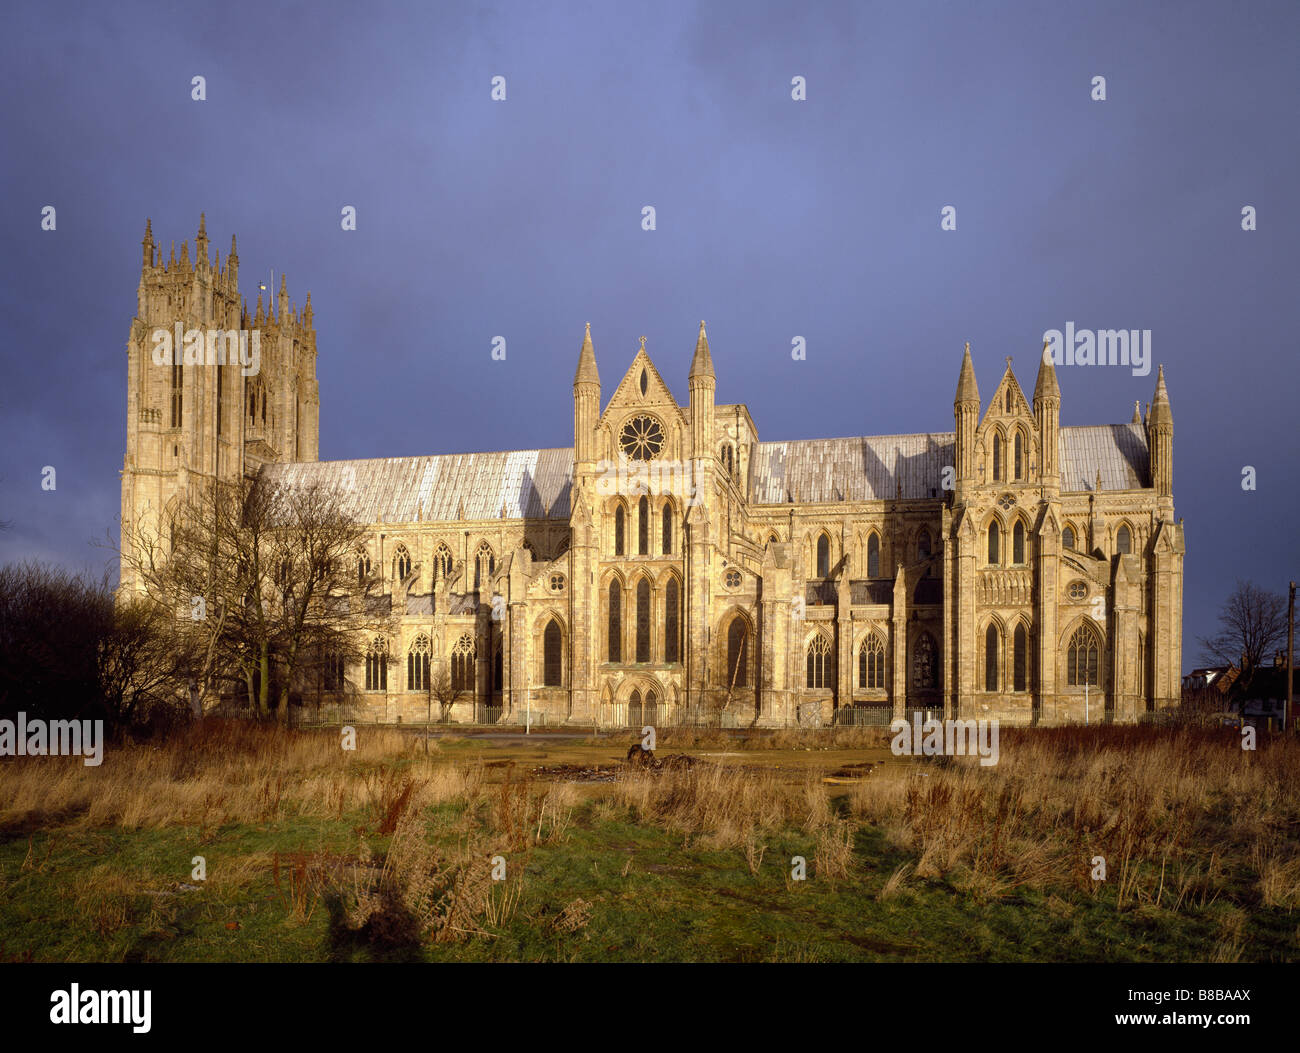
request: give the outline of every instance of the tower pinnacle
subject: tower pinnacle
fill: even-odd
[[[705,377],[715,380],[715,375],[705,328],[705,322],[701,320],[696,347],[688,375],[688,378]]]

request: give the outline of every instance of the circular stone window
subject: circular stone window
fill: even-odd
[[[551,575],[550,582],[550,590],[554,593],[558,593],[563,592],[565,584],[564,575]]]
[[[629,459],[647,461],[653,458],[662,450],[664,443],[664,431],[659,421],[648,415],[641,415],[631,419],[623,426],[619,440],[620,448]]]
[[[1009,510],[1015,505],[1015,498],[1010,494],[1003,494],[999,499],[997,503],[1004,510]]]
[[[726,572],[724,576],[724,582],[727,588],[732,589],[740,588],[741,582],[741,574],[738,570],[732,569]]]
[[[1068,594],[1069,598],[1076,601],[1085,599],[1087,595],[1087,587],[1085,583],[1081,581],[1073,581],[1068,587]]]

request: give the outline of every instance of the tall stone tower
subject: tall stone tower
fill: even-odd
[[[238,258],[234,236],[224,268],[218,254],[210,260],[205,220],[201,215],[193,262],[185,241],[178,262],[173,245],[165,263],[147,220],[136,311],[128,338],[127,439],[122,476],[122,543],[139,530],[167,540],[169,520],[201,480],[234,480],[271,461],[315,461],[318,456],[319,398],[316,377],[316,346],[310,295],[301,314],[291,305],[283,278],[275,310],[263,311],[261,297],[251,320],[238,290]],[[121,586],[137,588],[124,557],[121,569]]]

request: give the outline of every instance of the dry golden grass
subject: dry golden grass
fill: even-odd
[[[264,825],[302,817],[333,821],[360,811],[371,834],[393,839],[384,857],[371,860],[364,839],[351,862],[321,851],[299,858],[245,857],[213,874],[215,881],[237,887],[270,869],[291,919],[307,919],[327,895],[344,898],[352,925],[389,941],[412,931],[445,940],[499,925],[518,905],[519,888],[487,877],[489,853],[510,853],[512,871],[534,845],[567,839],[578,809],[588,800],[587,822],[630,821],[664,829],[710,849],[736,850],[756,875],[774,838],[795,831],[810,841],[813,874],[832,883],[862,880],[853,855],[865,832],[907,862],[893,861],[881,900],[924,882],[942,882],[980,901],[1003,899],[1022,888],[1042,889],[1057,902],[1107,893],[1118,910],[1296,909],[1300,902],[1300,739],[1265,737],[1256,752],[1244,752],[1232,732],[1108,727],[1002,732],[999,764],[985,768],[972,761],[888,763],[850,787],[828,787],[818,770],[700,763],[689,769],[628,772],[593,791],[443,751],[426,761],[421,748],[399,732],[361,728],[355,752],[341,750],[337,733],[284,730],[210,720],[192,734],[162,747],[134,746],[111,750],[97,769],[63,758],[25,758],[0,765],[0,828],[23,839],[40,829],[198,827],[201,833],[228,823]],[[82,904],[97,928],[111,933],[138,904],[129,888],[107,883]],[[56,838],[32,841],[19,873],[41,869]],[[1239,930],[1224,929],[1215,950],[1225,960],[1241,952]],[[827,742],[880,737],[872,728],[819,732]],[[1105,859],[1105,882],[1092,877],[1097,856]],[[765,742],[786,741],[794,732],[763,735]]]
[[[0,828],[37,828],[54,819],[61,825],[134,829],[187,825],[209,828],[230,822],[272,823],[294,815],[335,818],[356,807],[389,807],[395,788],[389,762],[410,753],[411,741],[397,732],[367,728],[358,733],[355,751],[343,751],[337,733],[288,731],[235,722],[210,720],[190,734],[162,747],[139,745],[109,750],[101,766],[89,767],[68,758],[21,758],[0,767]],[[419,788],[427,801],[475,794],[483,775],[473,767],[430,766]]]

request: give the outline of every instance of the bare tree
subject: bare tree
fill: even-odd
[[[388,617],[376,617],[366,601],[369,582],[356,573],[356,554],[367,530],[346,509],[344,495],[327,487],[277,488],[256,480],[204,483],[167,526],[167,536],[136,526],[123,530],[124,565],[147,599],[174,618],[174,641],[204,707],[220,699],[222,689],[240,685],[258,716],[269,717],[273,698],[281,721],[288,722],[291,697],[326,666],[359,658],[359,629],[382,627]]]
[[[165,617],[158,606],[145,600],[133,599],[116,605],[111,626],[98,642],[98,661],[100,690],[106,705],[122,725],[131,726],[150,723],[160,708],[180,713],[177,685],[184,682],[185,656],[173,646],[170,618]]]
[[[1287,635],[1287,601],[1284,596],[1261,589],[1253,583],[1238,581],[1235,589],[1222,606],[1219,613],[1219,632],[1199,639],[1203,660],[1224,665],[1241,663],[1243,675],[1264,664],[1269,655],[1285,643]]]
[[[439,722],[444,723],[450,718],[454,704],[464,698],[468,693],[455,684],[449,664],[443,660],[431,677],[429,683],[429,698],[439,705],[440,713]]]

